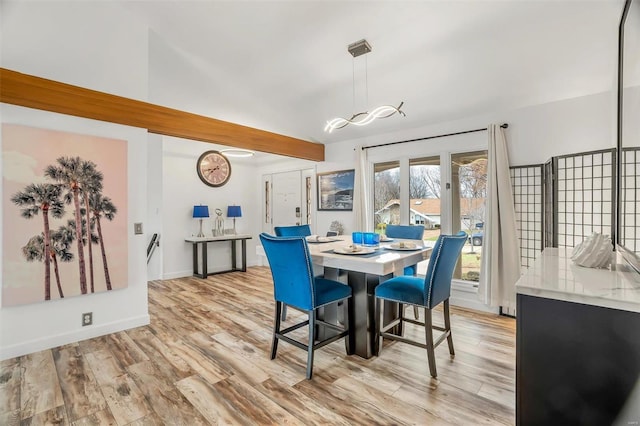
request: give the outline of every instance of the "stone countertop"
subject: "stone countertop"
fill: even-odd
[[[575,265],[570,258],[572,249],[556,248],[546,248],[534,263],[516,283],[516,293],[526,295],[604,307],[640,313],[640,275],[621,262],[614,263],[611,269],[601,269],[587,268]]]

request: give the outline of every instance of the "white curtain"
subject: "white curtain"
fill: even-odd
[[[514,315],[516,306],[515,285],[521,274],[520,251],[518,242],[513,198],[509,170],[509,164],[505,133],[499,124],[489,124],[488,129],[488,159],[487,182],[487,197],[481,273],[479,287],[479,294],[484,303],[494,307],[502,306],[504,312]]]
[[[354,215],[354,230],[365,231],[373,231],[373,220],[370,208],[371,204],[370,201],[371,195],[369,178],[371,165],[368,163],[367,151],[360,146],[355,147],[356,155],[356,166],[355,173],[353,209]]]

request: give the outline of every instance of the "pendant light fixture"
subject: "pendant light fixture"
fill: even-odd
[[[353,114],[350,118],[337,117],[327,122],[323,131],[331,133],[334,130],[343,128],[350,124],[357,126],[363,126],[369,124],[378,118],[387,118],[397,113],[405,117],[407,115],[402,111],[403,101],[396,107],[389,105],[382,105],[370,111],[361,112]],[[354,59],[359,56],[369,53],[372,49],[369,43],[364,39],[348,45],[348,51]],[[368,102],[368,83],[366,61],[365,57],[365,76],[366,96]],[[354,69],[353,76],[353,86],[354,108],[355,110],[355,64],[353,64]]]

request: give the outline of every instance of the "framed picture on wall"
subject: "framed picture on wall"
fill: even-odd
[[[353,199],[355,170],[351,169],[317,174],[318,182],[318,210],[333,211],[353,211]]]

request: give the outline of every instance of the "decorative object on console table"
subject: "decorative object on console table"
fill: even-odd
[[[197,233],[197,237],[203,237],[205,236],[203,232],[202,227],[203,218],[207,218],[209,217],[209,213],[208,206],[199,205],[193,207],[193,218],[196,218],[200,220],[200,229],[198,235]]]
[[[227,217],[232,218],[233,218],[233,235],[237,234],[236,227],[236,218],[238,217],[242,217],[242,213],[241,208],[240,206],[232,205],[233,206],[228,206],[227,213]]]
[[[221,209],[217,208],[215,209],[216,217],[214,223],[213,235],[214,237],[218,236],[222,236],[225,234],[225,230],[224,219],[222,218],[223,212]]]

